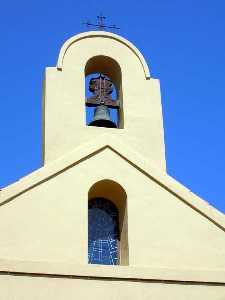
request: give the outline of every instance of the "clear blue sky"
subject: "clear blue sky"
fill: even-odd
[[[87,19],[94,21],[97,14],[102,11],[108,18],[107,22],[121,27],[119,34],[129,39],[141,50],[149,65],[152,76],[161,80],[161,85],[168,173],[218,209],[225,212],[225,26],[225,1],[221,0],[181,0],[103,1],[50,0],[29,1],[21,0],[19,1],[6,1],[1,4],[0,16],[1,24],[0,28],[1,44],[0,50],[1,64],[0,89],[1,112],[0,121],[0,186],[4,187],[31,172],[41,166],[41,95],[43,74],[45,66],[55,66],[59,50],[64,41],[73,35],[86,30],[81,23]]]

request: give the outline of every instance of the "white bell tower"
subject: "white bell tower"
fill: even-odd
[[[111,33],[94,31],[80,34],[68,40],[63,46],[60,52],[58,62],[56,68],[47,68],[46,71],[44,90],[44,105],[45,109],[44,128],[44,163],[52,161],[101,135],[108,134],[117,138],[142,155],[153,164],[162,170],[166,170],[163,124],[159,81],[150,77],[150,73],[147,65],[142,55],[136,47],[122,37]],[[113,82],[117,89],[121,107],[119,111],[120,124],[118,129],[110,128],[99,128],[86,126],[85,119],[85,76],[94,73],[101,73],[109,77]]]
[[[209,205],[166,173],[163,127],[159,81],[151,78],[148,67],[141,53],[128,41],[117,35],[100,31],[79,34],[66,41],[60,52],[57,66],[46,70],[43,98],[43,152],[44,166],[0,191],[0,300],[7,300],[63,300],[106,300],[151,300],[200,300],[225,300],[225,222],[224,215]],[[86,124],[86,108],[89,105],[97,107],[92,124]],[[106,126],[112,119],[106,112],[112,107],[118,111],[118,121],[115,126]],[[95,73],[90,82],[91,97],[86,97],[85,77]],[[116,100],[111,97],[113,85],[116,90]]]

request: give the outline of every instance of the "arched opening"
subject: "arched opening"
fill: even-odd
[[[128,239],[127,208],[127,198],[125,190],[116,182],[109,180],[103,180],[94,184],[90,189],[88,195],[89,202],[88,207],[88,262],[91,264],[124,265],[128,265],[129,260]]]
[[[109,57],[105,56],[96,56],[89,59],[85,67],[85,84],[86,124],[99,127],[123,128],[123,119],[122,82],[121,70],[119,65],[116,61]],[[108,120],[105,122],[98,121],[99,119]],[[97,124],[93,125],[92,121],[96,121],[97,119]],[[110,121],[114,123],[114,125],[109,122],[106,122]]]

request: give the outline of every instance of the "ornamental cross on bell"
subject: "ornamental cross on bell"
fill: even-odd
[[[92,78],[89,83],[89,91],[93,93],[94,95],[86,100],[86,105],[90,107],[101,105],[104,105],[110,108],[119,108],[119,101],[112,100],[111,94],[112,94],[114,87],[113,89],[113,84],[111,80],[107,79],[106,77],[101,74],[100,75],[100,76],[96,78]]]
[[[96,107],[93,120],[88,126],[107,127],[114,128],[118,126],[115,123],[111,121],[109,108],[114,109],[119,109],[119,101],[117,100],[113,100],[111,96],[111,95],[113,91],[113,85],[112,81],[101,74],[96,78],[92,78],[89,83],[89,91],[93,93],[94,95],[86,100],[86,106],[89,107]]]

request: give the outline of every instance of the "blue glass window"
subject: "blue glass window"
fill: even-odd
[[[118,248],[119,240],[119,219],[118,210],[116,206],[110,201],[106,199],[102,198],[96,198],[89,201],[88,212],[88,260],[89,264],[94,264],[115,265],[119,264],[119,246]]]

